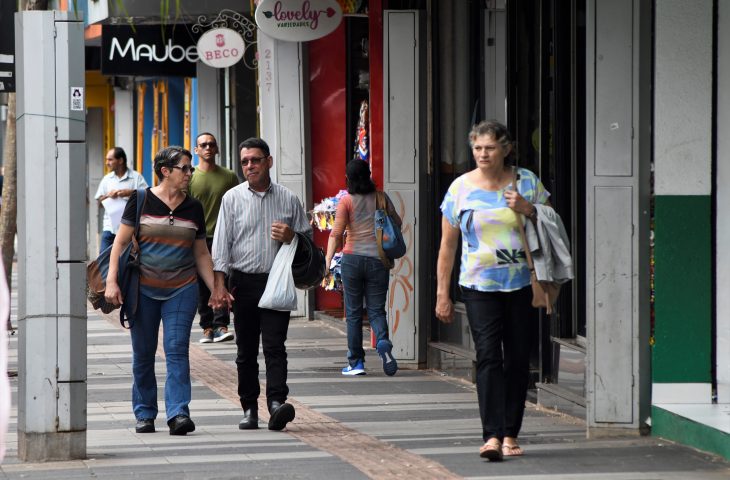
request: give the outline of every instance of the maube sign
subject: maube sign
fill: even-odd
[[[234,30],[226,28],[217,28],[205,32],[200,38],[197,44],[197,50],[200,60],[211,67],[218,68],[224,68],[232,66],[242,58],[245,50],[245,46],[243,38]]]
[[[308,41],[320,38],[334,31],[342,21],[342,10],[336,0],[262,0],[257,7],[255,14],[255,19],[258,26],[262,31],[271,37],[286,41]]]

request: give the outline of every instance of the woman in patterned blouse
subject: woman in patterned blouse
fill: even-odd
[[[528,384],[531,332],[536,329],[535,312],[531,305],[530,276],[517,222],[523,222],[523,216],[535,221],[536,203],[547,203],[549,195],[538,178],[528,170],[507,165],[514,156],[513,143],[505,126],[496,122],[482,122],[472,128],[469,139],[476,168],[455,179],[449,188],[442,203],[442,235],[437,266],[437,294],[435,314],[443,323],[453,322],[454,311],[450,293],[450,281],[460,233],[462,238],[459,283],[476,351],[477,363],[476,383],[485,444],[480,448],[480,457],[500,461],[504,455],[515,456],[524,453],[517,443],[523,417]]]

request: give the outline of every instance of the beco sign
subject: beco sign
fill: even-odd
[[[255,19],[258,26],[264,33],[279,40],[300,42],[313,40],[323,37],[336,29],[342,21],[342,10],[336,0],[264,0],[259,3],[255,13]]]
[[[216,68],[224,68],[232,66],[240,60],[243,56],[245,48],[244,40],[236,31],[226,28],[218,28],[207,31],[203,34],[198,41],[197,46],[198,53],[201,61],[210,66]]]

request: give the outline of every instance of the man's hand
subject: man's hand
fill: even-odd
[[[271,237],[272,239],[283,243],[288,244],[293,240],[295,233],[286,223],[280,222],[273,222],[271,230]]]
[[[220,285],[216,285],[211,293],[210,299],[208,305],[215,310],[231,310],[234,298],[227,290],[224,286]]]

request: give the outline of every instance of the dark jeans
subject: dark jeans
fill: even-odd
[[[285,347],[289,323],[290,313],[259,308],[258,304],[266,285],[268,274],[247,274],[233,270],[231,277],[231,291],[234,297],[234,322],[237,350],[236,362],[238,377],[238,392],[242,409],[256,408],[260,392],[259,377],[259,366],[257,360],[259,348],[259,337],[261,337],[266,368],[266,394],[268,406],[273,401],[285,402],[289,392],[287,384],[287,355]]]
[[[505,436],[517,437],[520,431],[525,407],[526,396],[529,379],[529,364],[532,330],[537,328],[537,310],[531,306],[531,286],[512,292],[482,292],[462,287],[462,298],[464,302],[476,351],[476,381],[484,441],[496,436],[501,442]]]
[[[229,311],[227,309],[221,310],[213,310],[208,304],[211,293],[203,280],[199,275],[198,280],[198,302],[199,324],[203,330],[210,328],[215,329],[219,327],[228,327],[230,323]],[[207,238],[206,241],[209,251],[212,251],[212,238]]]
[[[100,246],[99,253],[103,252],[107,248],[113,244],[116,235],[109,231],[104,230],[102,233],[100,241]]]
[[[378,342],[390,342],[388,335],[388,326],[386,317],[385,304],[389,281],[389,273],[380,259],[376,258],[350,254],[344,254],[341,261],[342,280],[344,291],[344,299],[347,325],[348,357],[349,364],[353,366],[359,361],[364,361],[363,337],[362,330],[363,298],[365,298],[369,322]]]

